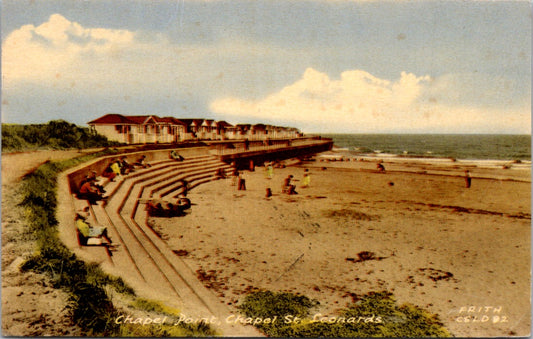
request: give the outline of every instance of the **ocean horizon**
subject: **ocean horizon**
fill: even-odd
[[[312,133],[312,135],[319,135],[323,137],[332,139],[337,150],[345,152],[349,155],[358,156],[368,156],[368,155],[435,158],[449,158],[465,160],[494,160],[517,161],[531,161],[531,135],[493,134],[350,134]]]

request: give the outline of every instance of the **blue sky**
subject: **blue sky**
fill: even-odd
[[[527,1],[342,1],[260,1],[177,0],[173,1],[39,0],[2,0],[2,123],[38,123],[60,118],[80,125],[108,113],[169,115],[182,118],[203,117],[232,122],[267,123],[295,126],[306,132],[343,133],[531,133],[531,4]]]

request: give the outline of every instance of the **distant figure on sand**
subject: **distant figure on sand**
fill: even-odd
[[[246,182],[243,173],[239,172],[238,177],[238,190],[246,190]]]
[[[225,175],[224,169],[220,168],[219,167],[216,171],[215,175],[216,179],[225,179],[226,177],[226,173]]]
[[[311,179],[311,174],[309,173],[309,169],[305,169],[302,182],[302,188],[306,188],[309,187]]]
[[[466,170],[465,173],[465,186],[466,188],[470,188],[471,186],[471,178],[469,170]]]
[[[176,206],[177,204],[179,210],[182,212],[185,210],[190,209],[191,205],[191,200],[182,195],[181,194],[176,203]]]
[[[273,167],[271,162],[265,164],[265,178],[268,179],[272,179],[273,177]]]
[[[290,195],[297,194],[299,194],[295,191],[295,187],[297,187],[291,183],[291,180],[293,180],[293,175],[286,176],[288,177],[284,179],[284,182],[282,188],[282,193],[286,193]]]
[[[232,173],[232,181],[231,185],[234,186],[236,186],[238,181],[239,173],[239,172],[236,167],[234,167]]]
[[[377,166],[377,170],[380,172],[385,172],[385,168],[382,163],[378,163]]]
[[[272,197],[272,192],[271,188],[266,188],[266,193],[265,197],[268,198]]]

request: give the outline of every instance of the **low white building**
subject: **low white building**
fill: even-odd
[[[249,124],[238,124],[234,126],[224,121],[217,121],[210,119],[179,119],[172,117],[159,117],[155,115],[129,116],[118,114],[108,114],[87,123],[91,129],[113,141],[129,144],[162,143],[172,143],[189,140],[218,140],[239,139],[262,140],[269,138],[295,138],[302,135],[297,129],[260,124],[253,125]]]

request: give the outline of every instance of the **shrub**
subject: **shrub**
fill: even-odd
[[[371,292],[361,297],[334,317],[309,317],[310,310],[319,303],[304,296],[298,296],[288,293],[275,293],[267,291],[253,293],[247,296],[240,308],[247,317],[256,318],[271,318],[277,315],[280,319],[274,323],[257,325],[266,335],[280,337],[447,337],[452,336],[443,326],[438,317],[412,305],[397,305],[391,293],[387,292]],[[287,323],[281,319],[286,315],[299,316],[304,321]]]
[[[80,127],[62,120],[55,120],[45,124],[30,124],[26,125],[6,124],[2,124],[2,149],[7,152],[43,149],[57,149],[103,147],[115,146],[120,143],[109,141],[107,138],[92,131],[88,128]]]

